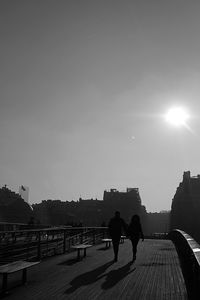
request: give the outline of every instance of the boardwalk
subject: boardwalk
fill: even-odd
[[[5,298],[9,300],[47,300],[62,300],[66,299],[75,300],[102,300],[106,299],[163,300],[161,299],[181,300],[188,299],[187,294],[176,251],[171,241],[165,240],[147,240],[139,243],[138,250],[138,256],[135,263],[131,263],[131,248],[130,241],[126,239],[125,243],[120,245],[120,250],[119,261],[116,263],[112,263],[113,255],[112,248],[104,250],[102,244],[88,249],[87,257],[78,262],[75,259],[77,253],[72,253],[46,259],[39,264],[28,271],[28,284],[25,286],[20,286],[11,289],[11,294]],[[16,284],[16,280],[20,280],[20,274],[16,274],[9,281],[10,286]]]

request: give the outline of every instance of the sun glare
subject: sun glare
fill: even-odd
[[[180,107],[173,107],[175,108],[171,108],[167,113],[165,117],[166,121],[172,125],[179,127],[181,126],[185,126],[187,121],[189,117],[189,115],[186,111],[186,110]]]

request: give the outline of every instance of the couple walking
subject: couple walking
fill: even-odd
[[[138,215],[133,215],[133,216],[129,225],[127,226],[123,219],[120,216],[120,212],[116,211],[114,216],[110,221],[108,226],[109,228],[109,233],[112,239],[114,254],[114,261],[116,262],[118,259],[118,253],[120,240],[122,233],[123,230],[130,239],[132,244],[133,257],[133,261],[136,259],[137,247],[139,240],[141,237],[144,241],[144,237],[141,224],[140,219]]]

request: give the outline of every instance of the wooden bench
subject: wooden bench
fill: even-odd
[[[72,246],[72,248],[77,250],[77,260],[81,259],[80,258],[80,251],[83,250],[84,250],[84,257],[86,257],[86,252],[87,248],[89,248],[93,246],[89,244],[77,244],[79,245]]]
[[[120,243],[124,243],[124,241],[126,238],[126,236],[121,236],[120,241]]]
[[[106,248],[109,248],[111,245],[112,239],[108,238],[104,238],[103,240],[102,238],[102,242],[106,243]]]
[[[8,274],[10,274],[21,270],[23,271],[22,276],[22,283],[25,284],[27,280],[27,268],[28,268],[37,264],[40,263],[39,261],[35,262],[20,261],[16,261],[14,262],[13,262],[3,265],[0,266],[0,274],[4,275],[3,276],[2,287],[2,294],[5,294],[7,290],[7,280]]]

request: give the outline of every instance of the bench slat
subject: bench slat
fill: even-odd
[[[39,263],[39,261],[35,262],[20,261],[16,261],[14,262],[0,266],[0,271],[1,275],[3,273],[13,273],[26,268],[30,267]]]
[[[85,249],[93,246],[91,245],[87,244],[89,245],[81,244],[79,245],[73,246],[70,248],[77,249]]]

